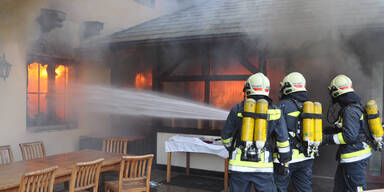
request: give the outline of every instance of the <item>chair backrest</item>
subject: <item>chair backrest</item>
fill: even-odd
[[[103,144],[102,151],[107,152],[117,153],[122,154],[127,154],[127,145],[129,141],[128,139],[124,138],[106,138],[103,140]]]
[[[54,181],[57,168],[59,167],[55,166],[53,167],[52,167],[41,170],[30,172],[23,175],[20,183],[19,192],[53,192]]]
[[[77,163],[73,169],[69,188],[69,192],[82,191],[84,190],[93,188],[93,192],[97,192],[98,188],[99,178],[101,167],[104,159],[98,159],[93,161],[87,162],[83,162]]]
[[[121,190],[123,186],[123,183],[128,182],[135,182],[144,181],[146,185],[142,188],[148,192],[150,188],[151,166],[152,167],[153,154],[149,154],[151,155],[135,156],[123,156],[121,162],[119,177],[119,189]]]
[[[21,143],[20,146],[22,154],[23,160],[37,159],[46,157],[46,151],[44,145],[42,141],[35,141],[37,142]]]
[[[11,149],[9,145],[4,145],[6,146],[0,146],[0,165],[2,164],[6,164],[14,162],[13,161],[13,155]]]

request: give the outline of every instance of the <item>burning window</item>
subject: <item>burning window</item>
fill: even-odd
[[[49,65],[35,62],[28,65],[27,101],[27,127],[36,127],[58,125],[66,125],[69,121],[69,93],[68,95],[69,87],[69,77],[70,71],[68,66],[64,65]]]

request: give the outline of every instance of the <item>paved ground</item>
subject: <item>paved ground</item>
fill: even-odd
[[[151,189],[151,191],[156,192],[211,192],[211,191],[195,189],[180,187],[170,185],[163,183],[165,179],[166,175],[166,174],[165,170],[154,169],[152,173],[152,181],[157,182],[155,183],[160,183],[160,185]],[[313,192],[332,192],[333,184],[333,180],[324,178],[313,178],[313,183],[312,188]],[[368,189],[373,189],[384,188],[384,184],[378,184],[368,183]],[[179,175],[184,173],[172,171],[172,177]],[[290,189],[289,192],[293,192],[295,190]],[[222,178],[218,178],[216,179],[220,179]]]
[[[153,184],[157,184],[157,186],[151,186],[151,192],[215,192],[219,192],[222,190],[206,190],[198,189],[195,187],[191,188],[180,186],[170,185],[165,183],[166,175],[166,171],[161,169],[156,169],[156,168],[152,170],[151,180]],[[333,184],[333,180],[329,179],[321,178],[313,178],[313,184],[312,188],[313,192],[332,192]],[[384,188],[384,184],[376,184],[368,183],[368,189],[373,189]],[[222,178],[211,176],[197,176],[199,177],[217,180],[221,180],[222,183]],[[184,172],[172,171],[172,178],[176,177],[179,175],[184,175]],[[64,191],[64,186],[61,184],[55,186],[55,191]],[[117,174],[115,175],[111,175],[107,176],[107,180],[113,179],[117,179]],[[187,183],[191,182],[192,184],[194,181],[192,176],[190,181],[186,181]],[[100,187],[99,191],[103,191]],[[289,192],[293,192],[292,188]]]

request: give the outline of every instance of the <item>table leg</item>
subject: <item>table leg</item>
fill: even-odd
[[[190,174],[190,152],[186,152],[186,175],[189,176]]]
[[[171,179],[171,152],[168,152],[167,165],[167,176],[166,180],[168,184],[169,183]]]
[[[229,160],[227,157],[225,160],[224,176],[224,190],[227,191],[228,189],[228,170]]]

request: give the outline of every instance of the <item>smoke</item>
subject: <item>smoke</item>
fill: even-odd
[[[286,72],[297,71],[302,72],[308,79],[309,87],[316,99],[325,100],[324,96],[320,97],[326,93],[326,88],[331,78],[338,74],[345,74],[351,77],[358,92],[365,98],[380,97],[382,88],[374,85],[381,81],[379,73],[380,73],[383,60],[381,51],[383,47],[383,33],[378,30],[383,26],[384,22],[382,15],[384,8],[384,2],[379,0],[360,1],[356,0],[328,0],[316,1],[294,0],[276,0],[272,1],[263,0],[259,1],[246,1],[242,5],[243,12],[249,13],[242,20],[241,24],[242,30],[247,32],[248,37],[256,42],[259,49],[268,50],[267,58],[282,57],[286,59]]]

